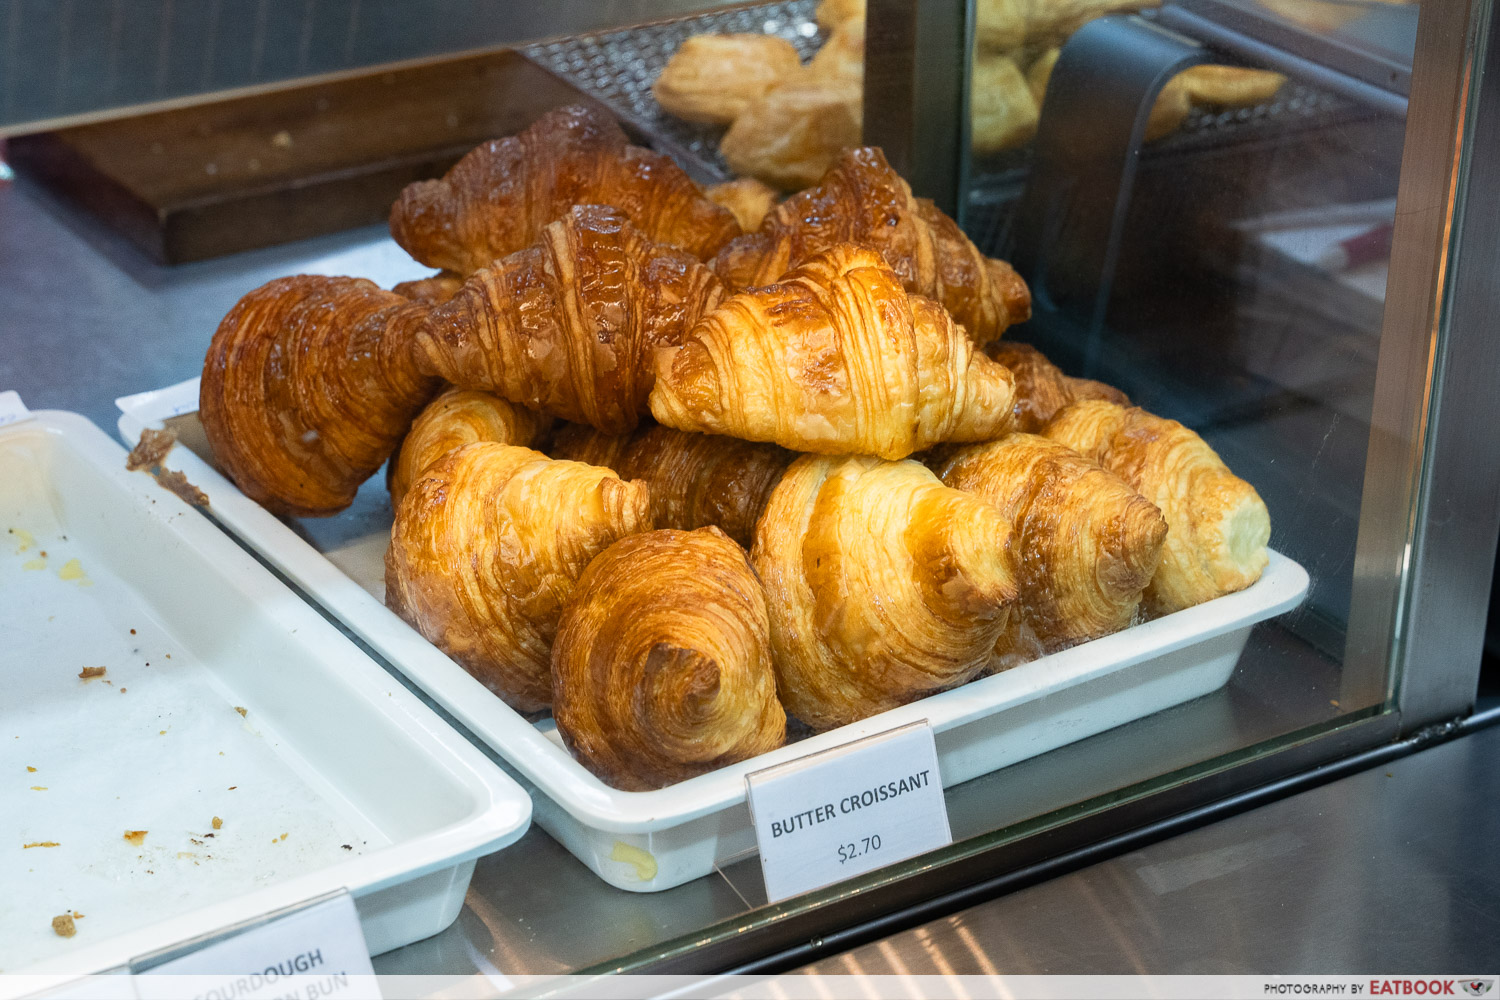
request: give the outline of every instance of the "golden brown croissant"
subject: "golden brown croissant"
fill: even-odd
[[[485,390],[539,411],[615,433],[632,429],[643,414],[654,378],[653,351],[682,343],[693,324],[723,297],[722,284],[710,270],[685,251],[650,242],[616,209],[598,206],[577,206],[543,230],[542,242],[474,275],[450,301],[433,309],[417,334],[416,359],[421,369],[460,387]]]
[[[754,529],[774,487],[796,455],[773,444],[754,443],[716,435],[689,433],[657,425],[619,436],[606,435],[581,425],[569,425],[558,432],[549,451],[555,457],[611,468],[623,478],[645,481],[650,489],[653,522],[658,528],[693,529],[715,525],[732,539],[747,548],[752,542]]]
[[[448,453],[425,471],[398,504],[386,561],[386,604],[506,702],[522,712],[540,711],[551,703],[550,650],[561,612],[588,562],[620,537],[651,529],[647,486],[621,480],[608,469],[552,460],[531,449],[481,441]]]
[[[432,305],[440,304],[450,299],[463,284],[464,278],[454,272],[444,270],[426,278],[403,282],[394,285],[392,291],[413,300]]]
[[[766,216],[775,206],[779,196],[775,189],[752,177],[747,177],[710,186],[703,191],[706,197],[728,209],[733,213],[742,230],[752,232],[758,228]]]
[[[1212,448],[1191,430],[1176,421],[1160,418],[1141,410],[1095,399],[1072,404],[1055,415],[1043,433],[1099,462],[1157,506],[1170,527],[1160,566],[1145,593],[1143,607],[1152,615],[1167,614],[1249,586],[1256,581],[1268,563],[1269,512],[1252,485],[1233,475]]]
[[[427,308],[363,279],[296,275],[271,282],[245,295],[221,321],[206,355],[200,389],[200,418],[218,463],[245,494],[275,513],[294,516],[322,516],[336,513],[351,504],[360,484],[380,467],[438,384],[418,373],[411,359],[412,338]]]
[[[783,190],[798,190],[818,182],[843,150],[860,142],[863,124],[862,84],[840,76],[819,77],[806,72],[792,75],[739,115],[720,141],[720,152],[736,174],[752,176]]]
[[[706,260],[738,232],[731,214],[703,197],[694,183],[669,157],[630,144],[617,124],[601,112],[578,105],[551,110],[519,135],[482,144],[467,155],[441,179],[408,184],[391,210],[390,227],[393,238],[419,262],[468,275],[536,242],[544,227],[578,204],[604,204],[616,206],[652,240],[680,248]]]
[[[665,112],[688,121],[728,125],[751,104],[784,79],[802,69],[796,48],[784,38],[763,34],[732,34],[728,35],[694,35],[685,40],[669,60],[652,87],[652,93]]]
[[[465,445],[482,441],[531,447],[550,424],[550,419],[486,392],[449,387],[432,400],[416,418],[390,465],[389,487],[393,505],[397,505],[410,487],[424,471],[447,453]]]
[[[785,743],[786,717],[776,696],[765,596],[741,548],[716,528],[693,531],[659,530],[626,538],[610,546],[588,566],[563,613],[552,655],[556,728],[578,760],[612,786],[630,791],[659,788],[774,749]]]
[[[1129,405],[1128,397],[1118,389],[1098,381],[1067,376],[1034,346],[1003,339],[985,348],[989,357],[1011,370],[1015,377],[1014,430],[1037,434],[1060,409],[1080,399],[1103,399],[1123,405]]]
[[[1013,527],[1010,542],[1019,592],[1016,611],[1001,641],[1001,668],[1035,657],[1022,652],[1033,646],[1039,656],[1131,626],[1144,591],[1158,567],[1168,528],[1159,510],[1114,475],[1065,446],[1033,434],[1013,433],[997,441],[956,449],[933,468],[945,485],[981,496],[998,507]]]
[[[739,237],[722,251],[712,265],[733,289],[769,284],[806,259],[844,242],[861,242],[879,249],[907,289],[941,303],[978,343],[985,344],[1030,315],[1030,295],[1023,280],[1004,262],[985,258],[957,226],[929,200],[913,198],[909,185],[890,167],[879,148],[866,147],[845,151],[817,186],[789,198],[768,215],[759,232]]]
[[[909,295],[877,250],[846,244],[810,259],[779,283],[737,294],[698,323],[682,347],[658,354],[658,378],[649,402],[657,421],[678,429],[724,434],[752,441],[770,441],[795,450],[833,454],[860,453],[896,460],[941,441],[987,441],[1005,431],[1011,418],[1013,383],[1010,372],[975,350],[942,307],[918,295]]]
[[[819,731],[846,724],[972,679],[986,669],[1017,592],[1007,549],[1008,525],[1000,511],[986,500],[944,486],[917,461],[885,462],[873,458],[804,456],[792,465],[775,490],[757,529],[751,560],[766,590],[778,691],[789,713]]]

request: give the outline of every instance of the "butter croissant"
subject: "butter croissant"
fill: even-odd
[[[724,434],[752,441],[772,441],[790,449],[832,454],[861,453],[895,460],[942,441],[980,441],[998,437],[1010,423],[1013,383],[1009,371],[978,353],[940,305],[906,292],[877,250],[842,244],[812,258],[776,284],[739,293],[700,321],[682,347],[658,354],[658,377],[649,402],[657,421],[678,429]]]
[[[1253,486],[1233,474],[1209,445],[1193,431],[1178,422],[1105,401],[1092,400],[1075,403],[1055,415],[1044,434],[1092,458],[1117,475],[1160,509],[1169,527],[1161,563],[1145,593],[1143,605],[1151,615],[1167,614],[1245,588],[1256,581],[1268,563],[1269,512]]]
[[[715,435],[689,433],[657,425],[625,435],[610,436],[581,425],[571,425],[558,432],[549,451],[554,457],[608,467],[626,479],[645,481],[649,487],[653,522],[658,528],[693,529],[714,525],[742,546],[750,546],[755,527],[778,480],[797,455],[775,445],[743,441]]]
[[[714,527],[692,531],[660,530],[628,537],[610,546],[588,566],[562,616],[552,654],[555,721],[566,744],[588,769],[613,786],[627,790],[656,789],[774,749],[785,742],[786,715],[776,697],[765,596],[741,548]]]
[[[1118,631],[1133,624],[1143,592],[1157,568],[1168,529],[1160,511],[1114,475],[1065,446],[1036,435],[1015,432],[997,441],[956,449],[933,469],[946,485],[980,496],[994,504],[1008,519],[1013,529],[1010,539],[1019,592],[1016,611],[999,644],[1004,666]]]
[[[619,538],[651,528],[647,486],[621,480],[607,469],[551,459],[527,448],[480,441],[448,453],[420,476],[398,504],[386,561],[386,604],[509,705],[523,712],[540,711],[551,703],[550,652],[560,614],[588,562]]]
[[[520,134],[482,144],[463,158],[441,179],[408,184],[391,210],[391,237],[418,261],[467,275],[535,242],[545,226],[577,204],[606,204],[616,206],[652,240],[681,248],[704,260],[739,233],[732,214],[704,198],[692,180],[667,156],[630,144],[620,127],[604,113],[582,106],[568,106],[548,112]]]
[[[485,390],[532,409],[616,434],[633,428],[644,413],[654,378],[653,352],[681,343],[694,323],[721,300],[724,289],[714,273],[686,252],[651,242],[617,210],[602,206],[577,206],[543,229],[540,244],[509,256],[472,276],[451,300],[433,309],[417,334],[415,351],[420,368],[460,387]]]
[[[1035,347],[1014,341],[1002,340],[988,346],[985,352],[989,357],[1010,369],[1015,378],[1014,430],[1038,434],[1056,412],[1071,403],[1083,399],[1101,399],[1127,406],[1130,402],[1123,392],[1102,382],[1067,376]]]
[[[958,226],[929,200],[914,198],[908,184],[890,167],[879,148],[865,147],[844,151],[818,184],[785,200],[766,217],[759,232],[739,237],[721,251],[712,265],[733,289],[769,284],[809,258],[845,242],[865,243],[880,250],[907,290],[931,298],[943,305],[980,345],[996,339],[1010,326],[1030,316],[1030,294],[1023,280],[1006,262],[984,257]]]
[[[437,386],[412,364],[411,345],[426,308],[359,278],[296,276],[275,280],[245,295],[222,320],[207,351],[200,388],[200,419],[219,465],[245,494],[276,514],[319,517],[336,513],[351,504],[360,485],[381,466]]]
[[[884,462],[873,458],[805,456],[794,463],[778,485],[757,528],[751,560],[766,590],[778,691],[789,713],[819,731],[846,724],[973,679],[987,668],[1017,592],[1006,544],[1010,530],[1004,515],[989,502],[943,485],[918,462]]]
[[[447,453],[465,445],[482,441],[530,447],[551,422],[548,418],[485,392],[449,387],[430,402],[416,418],[390,466],[390,491],[393,505],[397,505],[418,476]]]

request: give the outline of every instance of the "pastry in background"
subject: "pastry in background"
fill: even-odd
[[[519,712],[536,712],[551,705],[550,654],[559,616],[588,562],[618,539],[651,528],[647,486],[621,480],[609,469],[550,459],[532,449],[481,441],[448,453],[421,475],[398,504],[386,561],[386,605]]]
[[[1268,564],[1269,512],[1253,486],[1233,474],[1204,439],[1178,422],[1102,400],[1084,400],[1061,410],[1045,428],[1045,435],[1100,463],[1161,509],[1169,528],[1161,563],[1145,593],[1142,605],[1150,615],[1165,615],[1251,586]]]
[[[696,184],[668,156],[630,144],[618,125],[604,113],[581,105],[551,110],[519,135],[484,143],[461,159],[442,179],[408,184],[391,210],[390,227],[393,238],[419,262],[468,275],[536,242],[544,227],[578,204],[608,204],[620,210],[653,241],[680,248],[705,260],[739,232],[731,213],[703,197]]]
[[[895,460],[942,441],[987,441],[1005,431],[1011,418],[1013,386],[1011,372],[980,354],[941,306],[921,296],[909,295],[877,250],[853,244],[841,244],[810,259],[775,284],[750,289],[732,297],[696,325],[683,346],[658,354],[658,377],[649,399],[653,416],[667,426],[779,444],[790,449],[831,454],[866,454]]]
[[[1192,109],[1189,92],[1181,73],[1167,82],[1159,93],[1151,109],[1144,136],[1144,141],[1155,141],[1176,131],[1186,120]],[[1029,69],[1027,75],[1028,86],[1039,105],[1043,101],[1053,70],[1061,50],[1053,47],[1039,56]]]
[[[794,463],[778,485],[757,528],[751,560],[766,590],[778,691],[788,713],[819,732],[850,723],[973,679],[987,668],[1017,592],[1006,544],[1009,528],[1004,515],[988,501],[942,485],[930,471],[915,461],[887,462],[872,458],[804,456]]]
[[[975,0],[975,28],[977,41],[981,51],[1005,53],[1020,48],[1026,41],[1028,0]]]
[[[1043,104],[1051,74],[1060,55],[1060,47],[1052,47],[1045,50],[1034,59],[1026,71],[1027,85],[1039,109]]]
[[[413,300],[432,305],[438,305],[450,299],[463,284],[464,278],[454,272],[444,270],[426,278],[402,282],[393,286],[392,291]]]
[[[720,151],[731,168],[739,175],[752,176],[783,190],[798,190],[818,181],[842,150],[859,144],[862,132],[862,86],[841,77],[819,77],[801,72],[767,93],[738,117],[720,141]]]
[[[1116,476],[1063,445],[1032,434],[1013,433],[995,442],[956,448],[932,469],[947,486],[975,494],[996,505],[1012,527],[1010,542],[1019,594],[1015,612],[999,641],[997,668],[1002,669],[1126,628],[1134,623],[1143,592],[1157,570],[1168,529],[1160,511]]]
[[[831,32],[846,21],[853,18],[864,18],[866,11],[866,0],[820,0],[814,15],[817,23],[824,31]]]
[[[861,16],[846,20],[837,27],[828,41],[817,51],[808,64],[807,73],[813,77],[842,79],[862,85],[864,77],[865,19]]]
[[[1178,77],[1192,103],[1224,108],[1250,107],[1273,99],[1287,79],[1283,74],[1267,70],[1225,65],[1198,65],[1183,71]]]
[[[303,275],[277,279],[245,295],[220,322],[205,358],[200,388],[200,419],[217,462],[244,494],[277,515],[326,517],[351,504],[360,485],[386,461],[415,416],[437,389],[439,383],[416,370],[411,345],[428,308],[362,279]]]
[[[551,423],[551,419],[486,392],[449,387],[432,400],[416,418],[389,466],[389,485],[393,506],[398,504],[413,483],[430,466],[449,452],[468,444],[485,441],[532,448]]]
[[[979,345],[988,342],[1030,316],[1030,294],[1024,282],[1006,262],[985,258],[954,222],[928,200],[913,197],[910,187],[890,166],[878,147],[862,147],[844,152],[816,186],[785,200],[767,217],[759,232],[738,237],[715,258],[713,267],[733,289],[770,284],[808,258],[845,242],[857,242],[878,248],[908,290],[935,300],[945,307]]]
[[[433,309],[419,330],[414,351],[421,369],[461,388],[485,390],[538,411],[614,433],[631,430],[645,412],[654,376],[653,352],[682,343],[693,324],[723,298],[721,281],[688,252],[650,241],[616,208],[589,205],[575,207],[544,229],[540,242],[475,274],[450,301]]]
[[[606,435],[582,425],[567,425],[556,434],[550,452],[554,457],[608,467],[625,479],[645,481],[649,487],[653,522],[657,528],[694,529],[714,525],[747,549],[753,540],[753,531],[778,480],[797,455],[772,444],[751,442],[708,434],[690,433],[658,425],[620,436]]]
[[[1060,45],[1079,28],[1090,21],[1110,14],[1131,13],[1147,8],[1160,6],[1161,0],[1017,0],[1018,4],[1024,4],[1026,13],[1025,42],[1029,47],[1038,48]]]
[[[765,597],[742,549],[720,531],[711,527],[695,531],[659,530],[631,536],[614,543],[589,564],[564,610],[552,650],[553,710],[559,734],[578,760],[608,784],[631,792],[659,788],[772,750],[785,743],[786,717],[776,695]]]
[[[1035,136],[1039,117],[1039,106],[1014,59],[979,52],[974,59],[970,103],[971,125],[971,144],[976,153],[993,153],[1023,145]]]
[[[758,229],[766,216],[775,206],[780,196],[775,189],[752,177],[746,177],[706,187],[703,191],[706,197],[731,211],[744,232],[752,232]]]
[[[986,347],[987,356],[1011,370],[1015,378],[1014,430],[1038,434],[1060,409],[1080,399],[1102,399],[1128,406],[1129,400],[1123,392],[1102,382],[1067,376],[1035,347],[1014,341],[1000,340]]]
[[[696,35],[689,37],[673,55],[653,85],[652,93],[665,111],[687,121],[728,125],[753,102],[782,80],[802,69],[796,49],[786,39],[764,34],[734,34],[730,35]]]

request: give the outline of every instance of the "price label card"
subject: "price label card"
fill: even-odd
[[[300,1000],[371,995],[374,973],[352,896],[342,892],[220,938],[217,934],[185,954],[160,963],[139,974],[141,994],[166,1000],[208,997],[217,1000],[249,1000],[296,997]]]
[[[170,386],[118,398],[116,404],[121,411],[147,426],[198,410],[200,378],[195,377]]]
[[[0,427],[30,419],[31,415],[17,391],[11,390],[0,392]]]
[[[747,775],[748,794],[768,898],[773,902],[849,878],[952,843],[931,726],[920,722]]]

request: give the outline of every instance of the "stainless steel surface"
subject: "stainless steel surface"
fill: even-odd
[[[552,0],[548,2],[477,3],[472,0],[255,0],[208,0],[183,3],[170,0],[0,0],[0,136],[184,104],[234,93],[248,93],[400,63],[639,23],[727,5],[703,0]]]
[[[1463,125],[1465,141],[1450,248],[1451,274],[1445,293],[1423,483],[1419,501],[1421,517],[1415,532],[1407,614],[1399,662],[1399,703],[1405,729],[1411,730],[1467,711],[1473,702],[1479,678],[1497,537],[1500,533],[1500,443],[1494,424],[1495,379],[1500,370],[1500,343],[1493,334],[1494,318],[1500,314],[1500,288],[1494,280],[1494,263],[1500,256],[1500,216],[1489,193],[1500,189],[1500,73],[1483,73]],[[1483,45],[1475,54],[1476,66],[1500,53],[1500,22],[1490,15],[1483,28]]]
[[[1500,836],[1500,726],[1491,728],[986,903],[798,970],[837,975],[912,974],[1329,974],[1365,971],[1422,972],[1488,967],[1500,958],[1500,859],[1493,850]]]
[[[1489,16],[1488,0],[1437,0],[1422,4],[1381,336],[1355,564],[1341,701],[1368,704],[1386,699],[1397,679],[1407,613],[1405,605],[1418,513],[1418,497],[1432,406],[1439,328],[1450,263],[1450,240],[1460,159],[1455,153],[1463,136],[1472,83],[1483,68],[1476,60],[1476,41]],[[1458,658],[1478,654],[1478,646],[1443,649],[1446,636],[1432,635],[1433,647],[1421,651],[1423,670],[1401,679],[1403,698],[1418,698],[1420,686],[1439,679],[1443,669],[1470,667]]]

